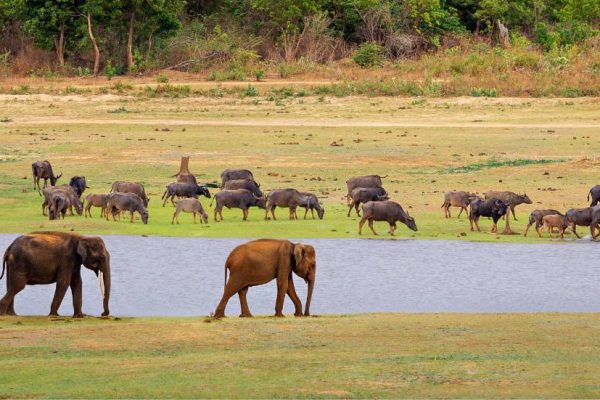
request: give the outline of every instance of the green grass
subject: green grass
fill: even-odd
[[[20,233],[40,229],[72,230],[84,233],[216,237],[291,237],[358,238],[358,217],[347,217],[345,180],[350,176],[375,173],[388,176],[383,181],[392,199],[398,201],[416,220],[419,232],[411,232],[401,224],[397,232],[399,238],[446,239],[503,242],[548,242],[547,238],[496,235],[488,233],[492,223],[482,220],[482,233],[471,233],[466,218],[445,220],[440,207],[446,190],[465,190],[481,193],[491,190],[510,190],[528,194],[534,203],[517,207],[518,222],[511,223],[513,230],[523,232],[529,212],[536,208],[563,209],[586,206],[588,189],[597,183],[599,145],[598,108],[595,99],[549,100],[463,98],[459,99],[421,99],[297,97],[298,90],[286,87],[271,92],[278,101],[259,96],[241,99],[223,92],[223,97],[137,99],[126,97],[103,97],[64,101],[51,97],[42,101],[36,96],[18,99],[0,99],[4,114],[12,121],[0,124],[0,232]],[[172,206],[162,207],[160,198],[166,184],[172,181],[182,155],[191,155],[190,167],[200,182],[215,182],[224,168],[251,168],[264,191],[288,187],[316,193],[325,206],[325,220],[288,221],[287,210],[278,209],[278,221],[264,221],[264,210],[250,209],[250,220],[242,223],[240,210],[224,210],[225,222],[214,223],[209,199],[201,199],[211,218],[209,225],[194,225],[189,214],[180,215],[181,225],[171,225]],[[69,217],[64,221],[49,221],[41,215],[41,197],[32,189],[31,162],[49,158],[58,172],[64,172],[63,184],[73,175],[86,175],[91,193],[106,193],[115,179],[143,182],[150,197],[150,223],[108,222],[97,218],[99,210],[94,209],[95,218]],[[388,237],[386,223],[375,223],[381,237]],[[363,237],[372,237],[367,227]]]
[[[106,320],[35,317],[0,318],[0,377],[0,396],[11,398],[124,398],[187,398],[210,397],[233,398],[373,398],[426,397],[463,398],[467,397],[592,398],[600,397],[600,354],[597,350],[600,318],[595,314],[372,314],[278,319],[267,317],[244,319],[231,317],[221,321],[199,318],[122,318]]]

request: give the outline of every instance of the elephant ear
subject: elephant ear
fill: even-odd
[[[303,274],[305,271],[299,269],[301,268],[299,268],[304,257],[305,250],[303,245],[295,245],[294,250],[294,260],[296,265],[296,269],[297,273]]]
[[[77,252],[80,256],[82,260],[82,264],[85,264],[86,260],[87,260],[88,252],[87,246],[84,240],[80,240],[77,247]]]

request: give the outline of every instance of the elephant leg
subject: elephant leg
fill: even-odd
[[[224,292],[222,298],[217,307],[214,314],[214,318],[221,318],[225,316],[225,310],[227,303],[232,296],[244,288],[241,285],[237,284],[232,280],[230,275],[230,278],[225,287]]]
[[[67,289],[69,286],[70,280],[64,277],[60,277],[57,281],[56,288],[49,315],[52,316],[58,316],[58,311],[64,297]]]
[[[295,287],[293,281],[291,273],[290,276],[288,280],[288,286],[287,293],[293,303],[295,308],[295,312],[294,315],[297,316],[303,316],[302,308],[302,304],[295,290]]]
[[[275,317],[284,317],[283,312],[283,307],[285,296],[288,290],[288,279],[284,278],[278,278],[277,286],[278,292],[277,290],[277,295],[275,309]]]
[[[240,317],[252,317],[247,301],[246,295],[248,291],[248,287],[246,287],[237,292],[239,293],[238,294],[240,302],[241,312]]]
[[[82,282],[80,272],[74,273],[71,279],[70,285],[73,301],[74,314],[73,315],[74,318],[80,318],[84,317],[82,310]]]
[[[375,236],[376,235],[377,235],[376,231],[374,230],[373,223],[374,220],[371,218],[369,219],[368,220],[368,225],[371,230]]]
[[[14,299],[16,295],[25,288],[26,284],[26,277],[23,275],[15,274],[11,274],[11,281],[7,284],[8,288],[7,292],[4,297],[0,301],[0,315],[16,315],[14,308]]]

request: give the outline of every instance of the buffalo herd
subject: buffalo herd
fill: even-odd
[[[177,180],[166,185],[162,198],[164,207],[169,200],[175,208],[171,223],[179,222],[180,212],[193,214],[194,224],[199,216],[200,222],[208,223],[208,215],[198,197],[212,198],[210,206],[214,205],[213,216],[215,223],[223,220],[222,207],[241,209],[244,222],[248,219],[250,208],[256,207],[265,211],[265,220],[276,219],[276,208],[288,208],[290,220],[298,219],[297,208],[304,208],[304,220],[310,211],[312,218],[324,219],[325,210],[315,194],[290,188],[276,189],[264,193],[252,172],[246,169],[226,169],[220,174],[221,184],[212,186],[221,189],[211,197],[208,184],[198,184],[194,175],[190,173],[176,174]],[[68,184],[56,185],[62,174],[55,175],[51,163],[46,160],[32,163],[34,186],[43,197],[42,213],[51,219],[58,219],[75,213],[92,218],[91,207],[100,208],[102,217],[108,220],[110,215],[115,222],[125,212],[129,213],[129,219],[133,223],[138,213],[143,223],[147,224],[149,219],[148,206],[150,200],[143,185],[137,182],[117,181],[112,184],[109,193],[90,193],[82,200],[83,193],[88,187],[84,176],[73,176]],[[373,221],[386,221],[389,225],[389,234],[394,235],[397,228],[396,223],[401,222],[413,231],[418,231],[415,221],[400,204],[392,200],[383,186],[383,180],[387,176],[368,175],[352,177],[346,181],[347,191],[348,218],[353,211],[360,219],[358,226],[359,235],[366,221],[373,234],[377,235],[373,226]],[[445,218],[451,218],[451,207],[459,208],[458,219],[464,211],[468,216],[471,231],[480,231],[479,222],[481,217],[490,218],[493,222],[491,233],[498,233],[497,223],[501,218],[508,219],[512,213],[512,219],[516,220],[515,208],[521,204],[532,204],[532,200],[526,195],[508,191],[489,191],[480,196],[474,193],[462,191],[445,192],[442,206]],[[589,227],[593,239],[597,238],[600,222],[600,185],[592,188],[588,194],[589,208],[570,209],[564,213],[551,209],[537,209],[531,212],[524,236],[533,225],[540,238],[545,229],[551,237],[556,230],[561,239],[567,230],[580,237],[576,230],[577,226]],[[39,186],[43,178],[44,188]]]

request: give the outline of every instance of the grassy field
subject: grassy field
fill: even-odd
[[[444,191],[455,189],[482,193],[488,190],[509,190],[527,193],[535,203],[517,208],[519,221],[511,224],[518,233],[523,231],[529,212],[538,207],[563,209],[587,206],[586,196],[591,186],[597,184],[600,149],[600,100],[596,98],[562,99],[470,98],[413,98],[304,96],[301,87],[289,83],[268,95],[250,96],[238,93],[220,93],[224,97],[192,96],[178,98],[143,96],[143,91],[129,94],[0,95],[0,148],[0,232],[17,233],[40,229],[63,229],[89,233],[216,237],[357,237],[358,217],[346,217],[345,181],[349,176],[372,173],[389,176],[383,182],[394,200],[399,201],[415,218],[420,231],[414,233],[403,226],[397,230],[398,237],[452,239],[483,241],[548,242],[532,237],[488,234],[491,222],[483,219],[481,233],[470,233],[467,218],[444,220],[441,208]],[[242,223],[240,210],[224,211],[225,222],[214,224],[208,199],[202,201],[212,219],[208,225],[192,224],[190,215],[181,215],[179,226],[171,226],[172,207],[162,207],[160,200],[165,184],[172,181],[182,155],[191,155],[190,167],[202,182],[216,181],[224,168],[251,168],[264,190],[292,187],[317,193],[326,209],[324,221],[287,221],[287,210],[278,210],[279,221],[264,221],[264,211],[252,208],[249,222]],[[113,180],[143,181],[151,198],[149,225],[107,222],[98,218],[99,210],[94,209],[95,218],[69,217],[64,221],[49,221],[41,215],[41,198],[32,189],[31,162],[50,159],[57,173],[62,171],[65,177],[58,183],[66,183],[71,175],[86,175],[91,192],[107,193]],[[375,223],[381,237],[387,237],[386,223]],[[169,90],[177,92],[176,84]]]
[[[123,398],[189,398],[193,397],[258,398],[387,398],[391,397],[600,398],[600,360],[599,343],[600,319],[594,314],[375,314],[364,315],[277,319],[261,317],[248,320],[237,318],[214,321],[195,318],[83,319],[35,317],[23,318],[0,318],[0,397],[5,398]]]

